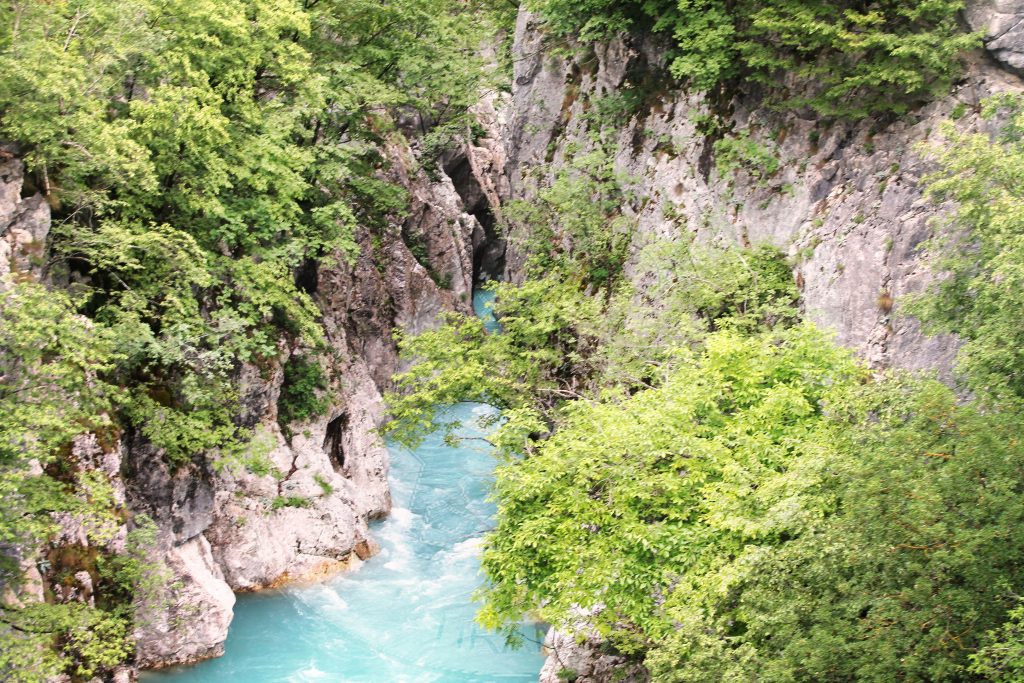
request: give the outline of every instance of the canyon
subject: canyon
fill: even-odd
[[[408,190],[409,210],[380,237],[361,226],[355,233],[360,255],[351,264],[339,255],[304,268],[297,280],[319,307],[330,352],[320,361],[329,380],[330,405],[323,415],[300,423],[279,425],[278,405],[288,361],[299,352],[282,344],[275,361],[243,364],[235,370],[241,401],[240,425],[254,430],[269,467],[262,473],[201,457],[175,468],[140,434],[127,429],[111,440],[96,434],[79,435],[73,446],[74,460],[111,481],[118,505],[129,511],[106,549],[123,550],[132,518],[145,514],[158,530],[150,558],[166,572],[155,591],[139,598],[135,661],[114,674],[114,681],[130,680],[135,670],[192,663],[223,654],[237,594],[321,581],[373,559],[379,548],[369,524],[390,514],[389,454],[377,431],[386,416],[382,396],[403,366],[392,334],[397,328],[411,335],[437,326],[447,312],[471,313],[474,289],[488,279],[523,281],[523,235],[502,233],[502,209],[508,202],[535,198],[539,184],[591,147],[592,108],[599,99],[631,92],[640,103],[634,112],[605,124],[616,151],[613,162],[634,197],[623,209],[637,227],[627,257],[626,277],[642,277],[636,261],[644,246],[657,240],[774,245],[790,256],[804,314],[875,367],[933,371],[948,379],[959,343],[955,337],[927,335],[901,308],[907,297],[922,291],[936,276],[920,250],[944,208],[924,195],[921,179],[932,169],[925,148],[941,140],[941,123],[954,117],[960,130],[986,130],[994,124],[980,117],[980,102],[993,94],[1024,92],[1024,1],[970,1],[963,21],[983,36],[984,48],[967,56],[966,70],[951,92],[901,116],[868,117],[854,122],[823,119],[809,111],[765,108],[757,86],[742,86],[723,99],[679,90],[668,76],[664,38],[640,32],[593,46],[570,45],[545,33],[537,16],[520,8],[515,28],[510,92],[491,92],[473,108],[482,134],[446,154],[430,174],[418,164],[417,120],[389,141],[383,178]],[[26,185],[20,151],[12,145],[0,149],[0,276],[72,285],[51,279],[46,259],[51,210],[43,195]],[[56,563],[40,572],[39,555],[58,556],[60,547],[89,548],[82,520],[67,514],[51,547],[18,549],[26,580],[12,592],[17,601],[43,600],[46,588],[85,602],[91,599],[93,577],[83,570],[58,586]],[[582,645],[562,633],[548,633],[549,657],[540,674],[541,683],[556,683],[565,667],[578,672],[578,683],[604,683],[623,662],[602,651],[596,638]],[[701,117],[714,115],[773,152],[779,168],[766,176],[741,168],[728,175],[715,168],[712,141],[700,128]],[[274,506],[274,501],[291,497],[309,504]],[[642,670],[614,680],[644,681]]]

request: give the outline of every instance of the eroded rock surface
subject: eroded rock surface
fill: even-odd
[[[917,321],[900,313],[909,295],[923,290],[935,277],[923,260],[921,244],[932,235],[931,221],[944,210],[923,194],[922,179],[931,169],[924,148],[941,142],[941,123],[953,117],[963,130],[985,130],[989,124],[980,118],[980,102],[990,94],[1024,91],[1019,74],[1024,66],[1024,3],[1017,0],[970,1],[965,16],[971,28],[984,34],[985,53],[970,55],[965,75],[948,95],[900,117],[877,117],[855,122],[824,122],[808,111],[786,112],[765,108],[755,88],[739,89],[724,101],[676,89],[664,73],[667,45],[662,37],[631,35],[591,48],[556,51],[533,14],[521,10],[516,27],[513,89],[504,136],[508,193],[512,199],[529,199],[536,190],[536,177],[546,178],[592,144],[587,133],[596,117],[588,114],[597,99],[629,91],[640,92],[640,108],[625,121],[605,122],[601,132],[615,151],[614,164],[637,200],[623,210],[637,221],[626,277],[635,276],[638,253],[653,241],[695,239],[700,242],[771,243],[790,255],[806,315],[878,368],[895,367],[930,370],[949,376],[959,342],[953,337],[924,335]],[[700,120],[709,116],[723,119],[727,136],[744,131],[779,159],[779,170],[763,178],[743,170],[722,174],[716,169],[713,140],[700,131]],[[549,635],[559,654],[548,659],[540,681],[556,681],[560,669],[576,669],[581,681],[618,681],[607,658],[591,643],[581,646],[562,634]],[[516,250],[517,235],[511,235],[505,276],[514,281],[523,277],[524,254]]]
[[[1008,68],[1019,72],[1024,71],[1024,0],[982,0],[969,3],[964,14],[972,30],[980,32],[986,49],[996,61]]]
[[[916,321],[899,314],[907,295],[921,290],[930,278],[919,247],[931,234],[929,222],[941,209],[923,195],[920,178],[930,170],[920,147],[938,141],[940,125],[957,108],[964,114],[958,125],[984,127],[977,113],[980,100],[993,93],[1022,90],[1020,78],[979,58],[972,58],[966,76],[949,95],[899,118],[869,118],[861,121],[825,123],[805,112],[779,112],[762,107],[757,92],[740,92],[726,104],[672,88],[663,72],[665,45],[660,38],[638,35],[612,41],[576,58],[551,53],[535,16],[523,11],[517,25],[514,91],[506,137],[511,197],[531,196],[531,174],[567,163],[575,149],[588,149],[586,113],[592,100],[643,84],[644,100],[638,112],[618,127],[604,132],[615,140],[615,164],[639,199],[627,208],[639,225],[631,248],[635,257],[643,246],[659,239],[772,243],[793,257],[807,315],[878,367],[949,368],[956,349],[955,339],[923,336]],[[728,135],[745,131],[779,159],[779,170],[765,178],[741,170],[726,175],[716,170],[712,142],[698,128],[701,116],[724,115]],[[508,274],[513,280],[521,275],[522,254],[509,255]]]
[[[224,641],[232,618],[235,596],[213,558],[209,542],[202,534],[171,548],[164,557],[168,579],[155,595],[146,596],[137,616],[137,665],[143,668],[158,667],[179,663],[190,663],[222,654]]]
[[[550,629],[545,639],[544,647],[548,655],[539,677],[539,683],[563,683],[568,680],[578,683],[605,683],[613,681],[620,683],[647,683],[650,679],[645,670],[636,664],[630,664],[627,659],[621,656],[604,652],[600,644],[595,641],[589,641],[583,644],[578,643],[576,639],[555,629]]]
[[[164,598],[172,604],[209,606],[214,616],[200,624],[157,618],[140,627],[140,641],[146,646],[143,666],[163,666],[220,654],[231,609],[222,598],[225,590],[248,591],[325,578],[369,558],[378,551],[367,523],[390,512],[391,502],[387,479],[390,456],[375,432],[383,416],[382,394],[399,364],[392,333],[398,327],[415,334],[437,324],[445,311],[470,312],[474,269],[474,235],[482,230],[477,217],[467,210],[459,190],[443,169],[430,178],[413,161],[413,150],[396,141],[390,145],[390,179],[407,188],[412,199],[411,211],[401,224],[359,227],[356,236],[361,251],[352,263],[342,258],[312,266],[302,274],[301,282],[321,307],[330,351],[320,361],[330,382],[331,405],[323,416],[281,428],[277,406],[283,380],[283,365],[295,351],[283,347],[278,362],[240,367],[241,424],[254,430],[263,465],[245,467],[198,461],[174,471],[144,441],[131,444],[130,498],[133,510],[153,516],[160,530],[160,552],[180,586]],[[460,182],[480,184],[472,173]]]
[[[35,192],[26,198],[22,197],[25,184],[23,161],[8,149],[0,145],[0,287],[3,280],[9,277],[37,277],[42,266],[50,224],[50,208],[42,194]]]

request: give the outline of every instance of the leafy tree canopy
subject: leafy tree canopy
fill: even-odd
[[[958,130],[951,122],[943,128],[942,142],[924,149],[936,159],[939,169],[926,179],[929,192],[936,201],[951,201],[955,208],[937,224],[937,233],[929,247],[936,269],[947,274],[926,297],[919,297],[909,310],[924,319],[933,331],[954,332],[967,341],[958,360],[971,389],[981,395],[1018,401],[1024,397],[1024,357],[1020,356],[1024,337],[1018,313],[1024,302],[1024,189],[1020,181],[1024,168],[1024,100],[1012,94],[989,99],[983,106],[983,117],[998,131],[993,134]]]
[[[406,192],[388,183],[385,148],[416,124],[434,152],[469,128],[467,110],[489,76],[478,50],[500,13],[460,0],[15,0],[0,5],[0,139],[27,161],[26,191],[44,193],[55,216],[42,286],[22,275],[0,283],[0,540],[5,561],[0,584],[17,578],[12,546],[29,558],[53,530],[53,513],[64,511],[93,520],[98,531],[122,518],[105,480],[75,460],[70,441],[88,431],[109,446],[129,427],[146,437],[177,467],[203,452],[215,459],[236,454],[253,435],[239,425],[235,379],[239,364],[277,358],[284,343],[313,360],[290,368],[281,419],[301,421],[326,408],[314,392],[325,387],[316,356],[324,342],[319,310],[310,294],[296,285],[296,271],[320,260],[348,261],[357,254],[356,225],[379,231],[406,209]],[[131,655],[131,602],[147,572],[134,554],[106,557],[102,534],[75,561],[93,577],[99,607],[71,604],[7,605],[0,612],[0,678],[39,682],[63,672],[82,680],[101,675]]]
[[[748,79],[769,86],[790,106],[810,105],[825,115],[861,116],[882,111],[904,111],[914,103],[946,90],[959,71],[959,54],[978,45],[977,37],[962,32],[956,15],[963,9],[963,0],[890,0],[872,3],[807,0],[730,1],[718,0],[530,0],[528,5],[539,12],[553,31],[586,41],[603,39],[634,27],[666,34],[675,40],[670,71],[699,90],[710,90],[736,79]],[[778,89],[780,78],[794,79],[794,87]]]
[[[394,193],[381,178],[383,142],[398,132],[392,122],[395,111],[419,112],[426,128],[460,130],[486,72],[476,50],[488,30],[490,13],[452,0],[405,0],[395,3],[280,0],[127,0],[62,0],[6,3],[0,14],[0,136],[20,144],[36,187],[47,195],[63,225],[55,233],[52,272],[80,280],[90,291],[82,310],[115,329],[125,353],[115,368],[118,382],[133,388],[124,415],[178,463],[206,449],[229,449],[247,437],[234,426],[230,374],[236,362],[277,355],[280,338],[315,349],[323,337],[315,304],[296,286],[293,271],[306,260],[353,257],[355,223],[402,210],[404,196],[383,204],[377,198]]]

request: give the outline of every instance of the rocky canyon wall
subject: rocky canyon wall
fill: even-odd
[[[156,521],[156,545],[149,554],[161,569],[156,588],[140,598],[136,634],[138,667],[161,667],[220,655],[231,619],[235,593],[319,579],[348,568],[377,552],[367,522],[388,514],[391,505],[388,484],[389,454],[375,431],[384,416],[381,395],[399,365],[392,331],[399,327],[414,333],[435,325],[441,312],[470,311],[475,261],[489,246],[491,236],[471,209],[484,216],[489,199],[477,196],[468,210],[463,197],[482,192],[475,168],[492,164],[481,147],[450,153],[450,168],[463,167],[457,188],[443,168],[428,177],[406,140],[397,134],[387,148],[387,179],[405,188],[412,200],[407,215],[381,226],[357,228],[358,256],[350,262],[341,255],[305,267],[297,277],[320,307],[329,348],[319,361],[329,382],[329,408],[322,416],[281,428],[277,414],[285,367],[296,351],[282,344],[278,358],[236,369],[241,405],[238,424],[254,430],[258,467],[199,457],[186,466],[172,467],[160,451],[131,429],[109,444],[89,433],[75,443],[75,467],[101,470],[113,486],[126,517],[109,550],[123,550],[127,532],[143,514]],[[43,196],[25,187],[23,165],[15,149],[4,149],[0,167],[0,276],[45,281],[51,214]],[[35,569],[41,550],[25,549],[23,600],[42,600],[52,580]],[[80,521],[68,517],[55,544],[89,548]],[[62,599],[86,599],[95,578],[86,571],[75,574],[75,586],[63,585]]]
[[[931,170],[923,147],[939,141],[940,123],[955,117],[960,128],[984,131],[989,124],[980,118],[980,101],[993,94],[1024,90],[1020,75],[1024,62],[1024,2],[990,0],[970,3],[962,21],[983,36],[984,49],[968,56],[965,72],[950,93],[902,116],[874,117],[858,121],[824,120],[810,111],[784,111],[765,107],[757,88],[741,86],[726,99],[681,91],[667,75],[665,38],[633,34],[592,47],[575,45],[545,34],[537,16],[521,10],[515,31],[513,91],[504,132],[508,197],[529,200],[539,184],[593,146],[592,132],[614,140],[614,166],[636,199],[623,209],[636,223],[627,275],[635,274],[636,258],[645,245],[661,239],[744,244],[771,243],[790,255],[805,314],[875,366],[930,370],[949,378],[958,346],[955,337],[923,335],[918,322],[900,311],[908,295],[922,290],[934,278],[922,253],[922,244],[932,233],[932,221],[945,209],[924,195],[921,179]],[[541,675],[541,683],[555,683],[566,667],[578,673],[580,683],[644,679],[644,673],[593,643],[583,644],[553,631],[547,641],[551,655]],[[727,172],[717,167],[713,142],[701,126],[712,116],[725,123],[717,135],[747,134],[778,160],[778,170],[763,176],[742,168]],[[624,118],[603,122],[593,112],[601,99],[629,94],[639,105]],[[512,234],[505,277],[520,280],[524,258]]]
[[[399,365],[392,332],[398,328],[414,333],[434,326],[445,311],[471,311],[475,247],[485,239],[482,228],[443,169],[428,178],[404,140],[397,139],[388,148],[390,179],[410,192],[411,204],[408,216],[381,231],[361,225],[357,233],[360,253],[352,264],[340,259],[322,263],[304,275],[304,285],[321,308],[330,349],[323,365],[330,382],[331,407],[322,417],[289,426],[289,439],[278,424],[277,402],[290,349],[281,348],[281,361],[267,367],[245,366],[240,369],[244,425],[254,428],[266,444],[271,467],[284,476],[235,468],[221,471],[203,462],[173,474],[145,444],[128,444],[129,496],[133,510],[149,512],[158,522],[166,561],[177,583],[157,605],[153,620],[140,619],[138,665],[150,668],[219,655],[231,618],[232,591],[248,591],[325,578],[372,556],[376,551],[367,522],[388,514],[391,505],[388,484],[389,454],[375,431],[384,416],[381,395]],[[275,506],[281,500],[301,500],[304,504]],[[474,184],[472,172],[461,184]],[[470,159],[472,149],[457,153]]]
[[[656,239],[720,241],[750,244],[770,242],[791,256],[807,317],[836,333],[840,342],[855,349],[875,366],[949,370],[957,346],[953,339],[923,336],[916,321],[899,314],[905,295],[921,290],[930,277],[919,246],[930,235],[929,221],[943,210],[922,194],[921,178],[930,169],[920,147],[938,139],[940,123],[957,111],[960,127],[983,128],[978,105],[987,96],[1023,88],[1016,70],[1024,55],[1024,2],[973,2],[966,16],[972,28],[985,34],[988,50],[971,55],[965,74],[948,95],[901,116],[867,118],[856,122],[823,120],[809,111],[780,111],[764,106],[756,88],[738,89],[728,100],[678,90],[667,76],[664,38],[633,34],[595,47],[565,46],[542,31],[537,16],[521,11],[516,30],[513,96],[506,131],[507,176],[512,199],[529,197],[539,172],[542,177],[591,147],[587,130],[602,124],[592,113],[599,100],[628,93],[640,103],[636,111],[602,133],[614,137],[615,166],[637,199],[624,209],[637,221],[632,254]],[[708,117],[721,117],[725,125],[720,135],[747,134],[778,160],[778,170],[763,177],[742,168],[727,173],[716,167],[712,138],[700,131]],[[507,276],[518,278],[523,258],[512,251]]]

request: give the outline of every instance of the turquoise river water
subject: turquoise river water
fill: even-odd
[[[383,551],[356,571],[319,585],[239,597],[223,657],[192,666],[145,675],[145,683],[281,682],[372,683],[495,683],[536,681],[543,659],[537,646],[530,643],[519,651],[505,648],[501,637],[484,631],[473,622],[476,607],[470,596],[479,585],[479,544],[482,533],[492,525],[493,505],[486,500],[495,462],[479,441],[463,441],[459,448],[445,445],[440,435],[432,435],[415,452],[392,447],[391,482],[394,504],[391,516],[373,527]],[[488,406],[465,404],[445,409],[445,419],[461,419],[465,436],[481,434],[474,421],[494,411]],[[496,326],[486,310],[491,295],[483,291],[474,296],[474,306],[493,330]],[[531,628],[524,635],[539,642],[543,633]]]

